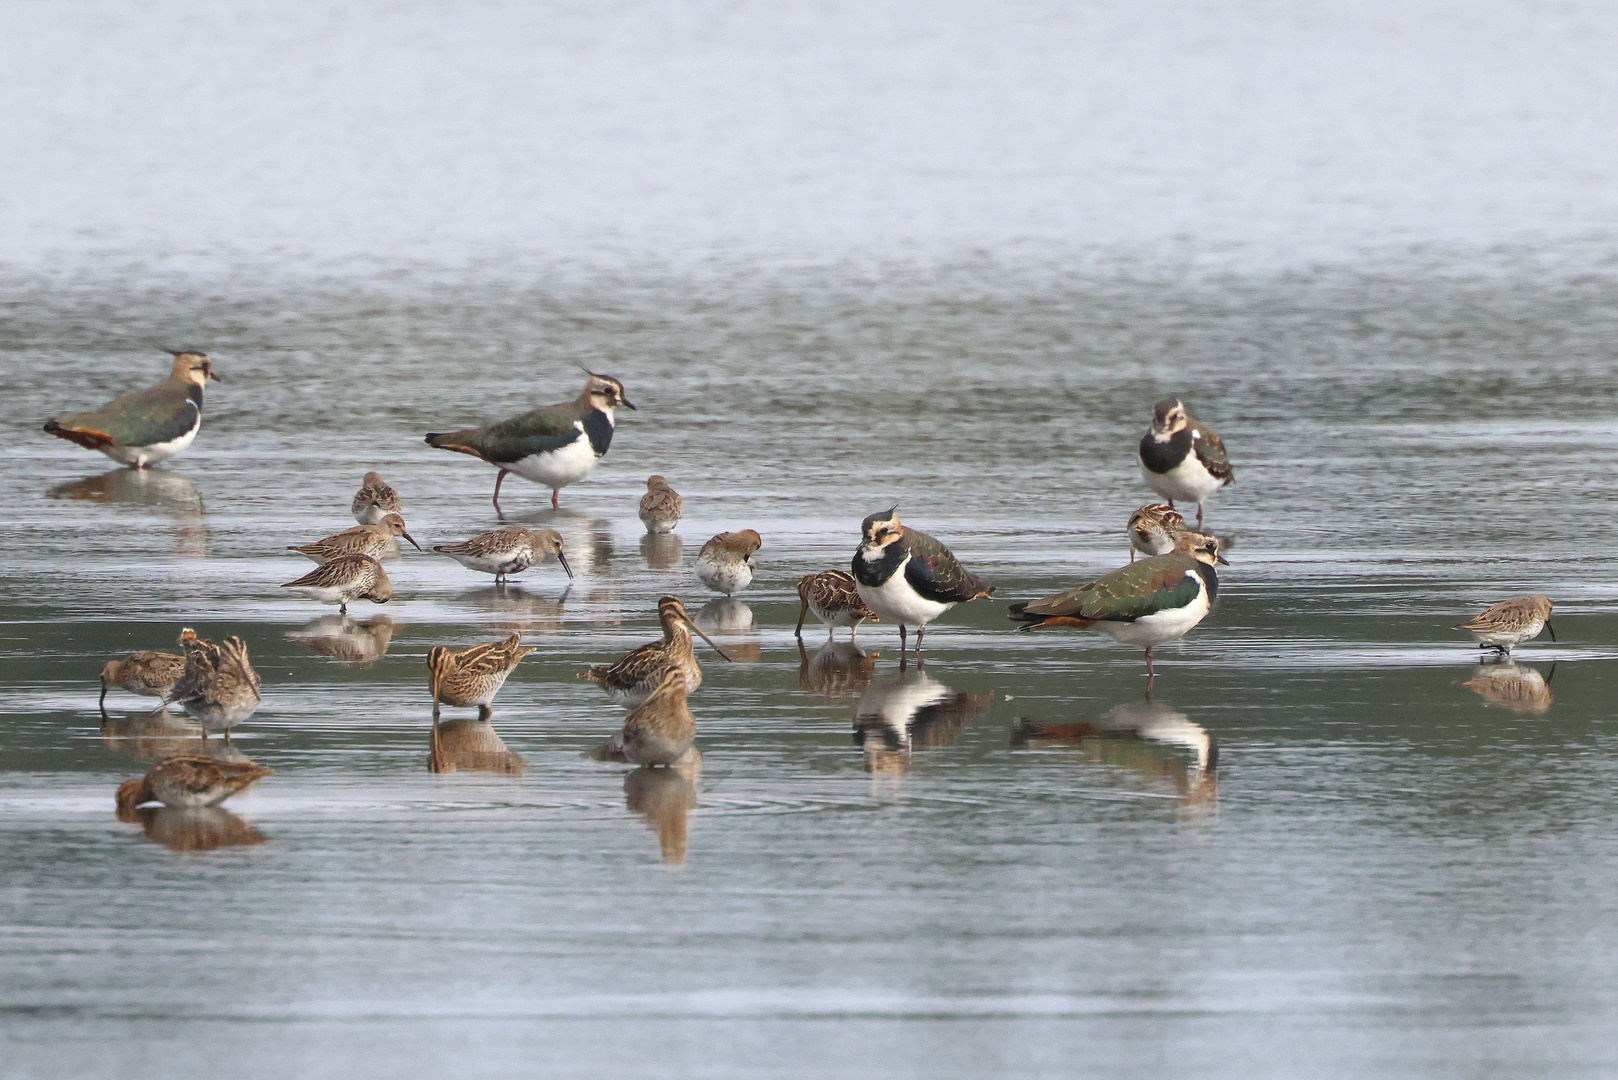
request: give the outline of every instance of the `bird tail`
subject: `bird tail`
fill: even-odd
[[[449,433],[426,433],[424,442],[431,447],[462,453],[481,458],[483,457],[482,453],[467,443],[464,438],[472,432],[462,431]]]
[[[1025,624],[1016,628],[1020,631],[1025,631],[1062,626],[1086,629],[1092,626],[1095,620],[1081,618],[1070,616],[1038,614],[1027,611],[1028,603],[1016,603],[1009,606],[1008,618]]]
[[[110,435],[94,429],[79,429],[64,427],[55,418],[46,420],[43,431],[77,444],[87,449],[98,450],[106,446],[112,445],[114,441]]]

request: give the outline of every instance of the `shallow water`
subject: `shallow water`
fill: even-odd
[[[791,271],[287,280],[31,279],[3,334],[13,431],[156,379],[163,358],[128,341],[205,343],[223,375],[194,448],[144,476],[36,435],[1,477],[0,818],[6,837],[3,1034],[15,1076],[171,1073],[229,1060],[238,1075],[896,1076],[1596,1076],[1618,1067],[1612,715],[1618,632],[1593,510],[1614,444],[1613,281],[1540,272],[1148,278],[985,260],[930,268],[829,266]],[[411,532],[426,546],[492,526],[492,469],[424,446],[420,435],[575,394],[578,362],[620,376],[634,402],[601,469],[549,511],[544,491],[515,478],[504,489],[507,517],[561,530],[578,579],[532,569],[503,594],[451,561],[409,551],[390,565],[397,599],[341,619],[276,589],[309,565],[283,548],[343,527],[361,472],[378,467],[401,491]],[[1079,582],[1124,561],[1123,519],[1148,496],[1133,460],[1153,400],[1173,390],[1226,437],[1239,479],[1209,507],[1209,526],[1233,540],[1218,610],[1183,643],[1162,649],[1150,707],[1139,654],[1089,634],[1014,635],[1001,604]],[[100,723],[95,672],[108,656],[171,644],[181,626],[249,641],[265,700],[232,745],[277,772],[209,818],[114,819],[114,787],[190,738],[116,690]],[[707,680],[693,701],[704,759],[698,777],[653,776],[590,758],[623,715],[575,673],[655,636],[655,598],[669,590],[705,604],[690,564],[707,535],[746,526],[764,534],[760,578],[729,611],[704,615],[735,664],[704,654]],[[924,671],[899,668],[893,629],[867,626],[864,659],[793,639],[798,574],[847,563],[862,516],[894,504],[998,587],[934,625]],[[500,693],[491,728],[454,711],[430,772],[425,650],[516,631],[536,647]],[[1557,635],[1520,648],[1517,669],[1483,669],[1453,624],[1490,601],[1531,589],[1555,598]],[[678,556],[644,545],[635,502],[653,470],[687,496]]]

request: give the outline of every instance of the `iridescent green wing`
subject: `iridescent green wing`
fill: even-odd
[[[168,442],[186,435],[195,426],[200,415],[200,390],[195,391],[196,400],[174,385],[165,384],[123,396],[94,412],[60,418],[57,422],[65,429],[102,432],[120,446],[146,446]]]
[[[1195,561],[1183,555],[1165,555],[1139,561],[1123,567],[1087,584],[1028,604],[1025,609],[1028,614],[1070,617],[1103,621],[1130,622],[1159,611],[1181,608],[1191,603],[1199,593],[1200,585],[1193,568]]]
[[[985,580],[965,569],[945,546],[927,534],[905,528],[905,534],[911,558],[905,569],[905,579],[921,596],[939,603],[963,602],[992,595],[993,589]]]
[[[1232,482],[1234,474],[1221,439],[1214,431],[1198,423],[1192,423],[1193,441],[1192,446],[1199,460],[1213,477]]]

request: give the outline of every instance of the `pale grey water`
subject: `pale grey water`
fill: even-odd
[[[1596,1076],[1615,1067],[1614,619],[1605,551],[1593,544],[1611,450],[1613,281],[1358,277],[1139,282],[980,264],[871,282],[835,268],[768,278],[459,282],[440,293],[406,283],[170,289],[160,299],[107,284],[38,288],[4,344],[18,373],[7,419],[20,431],[63,404],[97,400],[163,358],[104,345],[104,326],[196,325],[224,373],[193,451],[139,481],[69,446],[38,442],[6,472],[4,729],[6,1044],[16,1076],[170,1073],[226,1058],[240,1075],[623,1075]],[[1219,610],[1182,645],[1162,650],[1157,713],[1142,714],[1140,656],[1089,635],[1013,635],[998,601],[958,608],[930,636],[926,680],[899,677],[891,628],[866,628],[876,680],[828,699],[794,646],[791,580],[849,557],[862,514],[894,502],[1015,600],[1083,579],[1123,561],[1122,519],[1145,495],[1132,458],[1151,400],[1172,386],[1224,432],[1241,473],[1209,515],[1235,542]],[[402,490],[413,533],[426,544],[491,525],[492,469],[422,446],[420,432],[573,392],[577,358],[619,374],[636,402],[600,471],[551,513],[532,484],[507,484],[507,512],[563,530],[580,580],[532,570],[505,599],[451,562],[411,553],[393,566],[398,599],[353,615],[392,623],[385,656],[366,669],[342,665],[290,638],[325,613],[274,588],[303,570],[281,547],[341,526],[360,471],[377,466]],[[98,727],[95,670],[105,656],[169,643],[182,625],[250,641],[266,698],[235,744],[277,773],[229,805],[266,842],[179,855],[112,817],[112,789],[177,742],[120,740]],[[655,597],[671,589],[702,603],[689,563],[702,538],[743,525],[763,532],[762,577],[744,596],[756,625],[719,638],[746,662],[710,665],[695,706],[706,763],[693,788],[659,788],[586,756],[622,715],[573,673],[653,636]],[[429,774],[424,650],[520,628],[537,647],[501,693],[494,725],[522,772]],[[1487,601],[1531,588],[1555,597],[1560,640],[1522,648],[1529,712],[1492,702],[1468,686],[1476,651],[1446,627]],[[683,565],[649,569],[634,512],[642,478],[656,469],[687,494]],[[1140,725],[1157,735],[1028,740],[1023,724]],[[932,705],[906,758],[880,727],[906,700]],[[114,695],[115,719],[141,703]]]
[[[0,1044],[7,1076],[640,1076],[1577,1077],[1618,1072],[1613,803],[1618,624],[1605,541],[1615,443],[1617,16],[1600,4],[868,5],[206,5],[13,5],[0,12],[0,376],[16,450],[0,480],[0,838]],[[492,469],[423,446],[421,434],[573,396],[582,363],[622,377],[636,402],[601,469],[551,513],[532,484],[506,485],[507,512],[563,531],[579,580],[532,570],[505,596],[450,562],[411,552],[392,566],[399,596],[346,626],[276,588],[308,566],[283,548],[342,527],[361,472],[377,467],[402,490],[412,533],[429,544],[491,526]],[[1219,609],[1181,645],[1162,649],[1155,707],[1142,709],[1141,657],[1091,634],[1013,635],[1002,604],[1078,582],[1123,561],[1122,522],[1147,495],[1133,458],[1153,400],[1175,391],[1224,434],[1240,474],[1209,517],[1234,542]],[[103,728],[94,674],[109,655],[170,644],[181,626],[248,639],[266,699],[235,745],[277,772],[209,820],[115,821],[114,787],[185,743],[115,691]],[[765,535],[748,629],[729,631],[694,703],[705,767],[692,784],[589,758],[623,715],[574,673],[652,638],[660,593],[705,601],[690,562],[707,535],[743,526]],[[924,678],[898,669],[892,628],[866,628],[871,670],[839,671],[793,641],[795,576],[847,562],[863,515],[894,504],[999,587],[936,624]],[[141,478],[38,432],[45,416],[88,408],[162,374],[154,344],[207,348],[223,375],[194,448]],[[430,773],[424,653],[517,630],[537,647],[500,694],[492,733],[459,724],[460,772]],[[1494,599],[1535,589],[1555,598],[1560,642],[1526,645],[1507,680],[1449,626]],[[647,557],[634,503],[654,470],[687,495],[682,563]],[[908,755],[892,722],[919,708]]]

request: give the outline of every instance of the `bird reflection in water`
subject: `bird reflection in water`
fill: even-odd
[[[396,626],[388,616],[376,616],[360,624],[348,616],[335,614],[317,618],[298,630],[287,632],[285,636],[292,641],[301,643],[315,653],[326,656],[353,668],[367,668],[387,653]]]
[[[679,567],[683,561],[683,544],[680,537],[673,533],[646,533],[640,541],[640,550],[648,569],[657,570],[667,570]]]
[[[1011,733],[1011,746],[1041,748],[1072,747],[1101,764],[1122,767],[1154,780],[1164,780],[1171,784],[1183,809],[1216,807],[1218,747],[1211,733],[1182,713],[1160,702],[1117,705],[1093,721],[1054,723],[1022,720]]]
[[[671,865],[682,864],[686,856],[688,840],[688,815],[699,803],[695,784],[701,772],[701,753],[694,752],[678,764],[661,768],[643,766],[625,774],[624,787],[627,809],[641,816],[649,827],[657,832],[663,861]]]
[[[202,740],[203,728],[188,717],[175,715],[162,708],[154,711],[104,719],[100,728],[101,740],[109,750],[138,761],[159,761],[179,755],[205,755],[221,761],[247,761],[246,757],[233,744],[219,740]]]
[[[759,663],[762,656],[761,644],[758,640],[753,611],[745,602],[733,597],[720,597],[705,603],[692,618],[695,624],[711,635],[725,635],[720,638],[721,646],[730,660],[740,663]]]
[[[867,772],[903,773],[907,768],[912,750],[950,745],[965,725],[983,715],[989,706],[990,695],[958,693],[917,668],[871,681],[858,701],[854,726],[854,740],[864,753]]]
[[[433,773],[449,773],[458,771],[495,773],[513,776],[521,776],[525,767],[523,760],[515,751],[510,750],[488,720],[480,718],[438,721],[433,724],[429,741],[428,769]]]
[[[1506,660],[1478,664],[1471,678],[1462,684],[1483,698],[1487,704],[1501,706],[1516,712],[1542,714],[1549,710],[1553,701],[1550,683],[1554,676],[1555,664],[1551,665],[1548,673],[1542,676],[1537,669]]]
[[[571,581],[559,596],[548,597],[513,583],[499,590],[485,588],[464,590],[454,598],[458,604],[481,609],[495,616],[486,624],[491,628],[507,632],[518,632],[526,636],[553,637],[563,628],[565,607],[573,587]]]
[[[854,643],[830,640],[811,656],[800,637],[797,642],[800,653],[799,684],[801,689],[830,698],[845,697],[863,691],[870,685],[880,652],[867,653]]]
[[[187,808],[145,807],[135,810],[126,820],[141,825],[147,839],[164,845],[177,852],[196,852],[209,851],[224,847],[264,844],[269,839],[242,818],[218,806]]]
[[[127,506],[153,511],[171,518],[176,524],[176,552],[183,555],[206,556],[209,548],[202,498],[194,483],[185,476],[162,469],[119,468],[103,474],[60,485],[49,490],[50,498]]]

